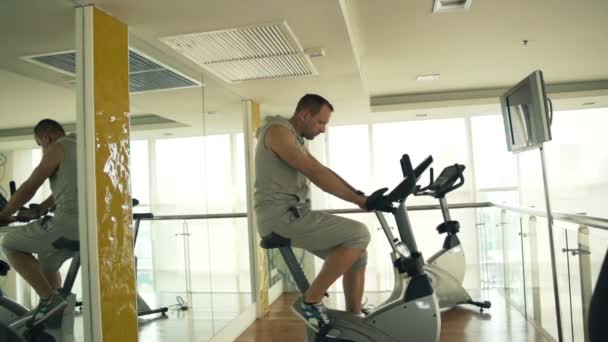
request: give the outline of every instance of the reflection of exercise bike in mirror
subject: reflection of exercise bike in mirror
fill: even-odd
[[[167,307],[160,307],[153,310],[141,295],[140,295],[138,290],[137,295],[137,309],[138,317],[146,316],[154,314],[161,314],[161,317],[166,317],[166,312],[170,309]],[[139,231],[141,220],[152,219],[154,215],[151,213],[133,213],[134,235],[134,247],[135,247]],[[133,208],[139,204],[139,201],[133,197],[132,202]],[[83,302],[78,301],[75,306],[82,310],[82,303]],[[184,308],[184,303],[180,301],[178,305],[183,311]],[[135,255],[135,268],[137,271],[137,258]],[[181,299],[180,297],[178,301]]]
[[[74,342],[74,319],[75,295],[71,292],[80,267],[79,241],[71,240],[61,237],[52,243],[54,248],[71,253],[71,262],[69,270],[62,286],[57,290],[67,303],[62,313],[50,318],[33,321],[31,311],[7,297],[0,291],[0,341],[7,342]],[[15,216],[15,221],[26,222],[35,218],[36,206],[32,205],[29,209],[24,208]],[[6,276],[11,267],[5,260],[0,260],[0,277]],[[0,227],[0,238],[3,233],[19,227]],[[5,197],[0,194],[0,207],[4,207],[8,203]],[[14,193],[15,186],[11,181],[11,193]],[[51,216],[44,216],[38,220],[48,220]]]
[[[138,290],[137,297],[137,308],[139,317],[153,314],[160,313],[162,317],[165,317],[169,307],[162,307],[155,309],[151,309],[147,302],[141,296]],[[139,231],[139,227],[142,219],[153,219],[153,213],[133,213],[134,231],[134,248],[136,244]],[[136,199],[133,199],[133,207],[137,206],[140,202]],[[135,257],[135,267],[137,271],[137,257]],[[179,305],[182,307],[184,305]]]

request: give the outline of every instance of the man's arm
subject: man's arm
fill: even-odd
[[[278,155],[285,162],[302,173],[312,182],[324,191],[329,193],[344,200],[355,204],[362,208],[365,208],[366,197],[357,194],[348,186],[332,171],[320,163],[309,154],[301,151],[296,144],[292,134],[287,128],[280,126],[273,126],[268,129],[264,141],[266,147]]]
[[[329,171],[330,172],[337,178],[348,188],[353,192],[355,193],[359,193],[359,190],[358,190],[351,185],[334,171],[328,167],[325,166]],[[320,163],[312,154],[308,153],[309,157]]]
[[[50,177],[59,166],[63,159],[63,147],[58,144],[51,144],[46,150],[39,165],[34,170],[30,176],[17,190],[11,197],[7,204],[0,212],[0,217],[7,217],[12,215],[15,213],[34,196],[36,192],[42,185],[46,179]]]

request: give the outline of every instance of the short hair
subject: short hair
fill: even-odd
[[[34,135],[35,133],[38,137],[39,136],[44,133],[53,132],[59,132],[65,135],[65,131],[61,124],[60,125],[57,121],[50,119],[42,119],[34,128]]]
[[[326,99],[319,95],[315,94],[306,94],[298,101],[296,109],[296,113],[307,110],[311,111],[315,115],[319,113],[323,105],[328,106],[331,111],[334,111],[332,104]]]

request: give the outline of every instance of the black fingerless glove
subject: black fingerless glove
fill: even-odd
[[[368,211],[374,211],[391,212],[391,213],[395,211],[393,204],[384,194],[389,188],[383,188],[378,190],[377,190],[370,195],[367,200],[365,205]]]

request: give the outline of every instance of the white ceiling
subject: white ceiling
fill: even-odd
[[[568,91],[578,85],[576,96],[607,106],[608,82],[608,4],[606,0],[557,1],[553,0],[473,0],[470,12],[431,14],[432,0],[262,0],[203,0],[98,0],[95,5],[130,25],[131,46],[206,84],[204,102],[201,88],[187,89],[132,95],[132,112],[157,114],[197,127],[203,124],[203,101],[206,111],[238,113],[240,98],[251,98],[262,104],[264,113],[291,114],[298,98],[305,93],[315,92],[326,96],[336,107],[336,122],[377,119],[380,111],[391,111],[390,116],[399,116],[400,109],[405,117],[421,110],[427,113],[451,113],[440,100],[450,93],[451,105],[469,105],[459,111],[487,113],[494,105],[496,91],[515,83],[534,69],[543,69],[547,83],[561,85],[561,98],[570,98]],[[283,20],[287,21],[303,48],[323,47],[327,55],[311,60],[319,72],[318,76],[245,82],[229,86],[204,72],[202,68],[176,53],[161,42],[159,38],[177,34],[209,31]],[[5,0],[0,3],[0,68],[70,90],[67,77],[20,60],[22,56],[74,49],[74,4],[67,0]],[[439,81],[415,81],[417,74],[441,73]],[[470,100],[487,93],[485,89],[494,89],[493,95],[478,103]],[[566,107],[578,106],[582,99],[569,99]],[[8,79],[0,78],[0,87],[10,87]],[[11,121],[4,121],[0,127],[11,127]],[[33,121],[43,114],[31,113]],[[524,39],[529,41],[528,46],[521,44]],[[383,107],[377,103],[391,103]]]
[[[384,0],[380,2],[361,0],[353,0],[352,5],[355,16],[359,17],[361,47],[360,51],[365,77],[368,82],[371,96],[506,87],[514,84],[535,69],[543,70],[547,84],[608,79],[608,1],[596,0],[556,1],[552,0],[473,0],[470,11],[439,14],[431,14],[432,0]],[[440,81],[416,81],[416,75],[441,73]],[[527,47],[522,44],[523,40],[529,40]]]

